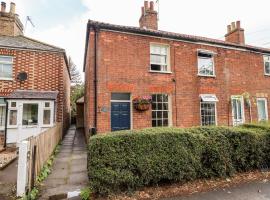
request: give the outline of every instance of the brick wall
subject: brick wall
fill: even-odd
[[[111,92],[127,92],[131,93],[133,97],[140,95],[150,95],[156,93],[166,93],[171,96],[172,104],[172,120],[174,126],[183,127],[187,127],[200,125],[200,94],[216,94],[219,100],[217,104],[217,116],[219,125],[232,125],[232,116],[230,99],[231,95],[239,95],[245,92],[249,92],[254,97],[268,97],[270,94],[270,77],[264,75],[263,56],[258,53],[190,43],[128,34],[105,31],[101,31],[99,35],[98,48],[98,111],[103,107],[110,108]],[[94,57],[93,40],[94,33],[90,31],[89,53],[87,58],[86,71],[86,104],[85,108],[86,118],[86,127],[94,127],[94,111],[93,107],[94,103],[93,64]],[[167,74],[153,73],[149,72],[150,54],[149,56],[151,42],[166,44],[170,45],[170,58],[172,74]],[[198,72],[197,63],[197,49],[203,49],[212,51],[217,53],[214,57],[216,77],[210,78],[197,76]],[[133,128],[140,128],[151,127],[151,111],[140,113],[133,109]],[[110,112],[98,112],[98,121],[97,130],[102,133],[110,130]],[[251,110],[253,120],[257,120],[257,108],[254,101]],[[250,121],[249,111],[246,107],[245,114],[246,122]],[[267,100],[269,105],[270,99]]]
[[[63,53],[44,52],[20,50],[4,49],[0,49],[0,55],[4,55],[13,56],[13,81],[4,81],[0,80],[0,96],[5,96],[9,94],[16,89],[29,90],[54,91],[59,91],[57,102],[57,122],[61,122],[66,121],[65,128],[69,126],[68,117],[69,119],[70,107],[69,99],[70,93],[69,89],[70,83],[67,68],[64,59]],[[20,83],[16,78],[18,73],[24,71],[28,73],[28,78],[26,82]]]

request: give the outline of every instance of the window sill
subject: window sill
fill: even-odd
[[[48,125],[42,125],[41,128],[50,128],[55,126],[52,124]]]
[[[197,74],[198,77],[202,77],[211,78],[216,78],[216,75],[205,75]]]
[[[172,72],[170,71],[166,72],[160,71],[149,70],[150,73],[154,73],[167,74],[172,74]]]
[[[13,78],[1,78],[0,76],[0,81],[13,81]]]
[[[270,77],[270,74],[264,74],[265,76]]]
[[[30,128],[38,128],[38,125],[24,125],[21,127],[25,129]]]

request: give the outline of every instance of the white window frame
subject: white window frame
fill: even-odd
[[[19,108],[18,103],[17,101],[9,101],[8,104],[8,120],[7,118],[8,124],[8,128],[16,128],[18,127],[19,117]],[[17,111],[17,118],[16,116],[17,122],[16,120],[16,125],[10,125],[10,111]],[[11,107],[11,106],[13,102],[17,103],[16,104],[16,107]]]
[[[232,97],[231,95],[231,99],[232,115],[233,125],[236,126],[240,125],[245,123],[245,113],[244,100],[243,96],[237,96],[233,95]],[[233,100],[236,99],[237,99],[241,101],[242,116],[242,120],[240,121],[238,121],[238,120],[234,118],[234,113]]]
[[[149,71],[155,73],[173,73],[171,72],[170,59],[170,45],[166,44],[156,43],[150,43],[150,67]],[[167,63],[166,62],[167,69],[166,71],[162,70],[158,71],[159,70],[152,70],[151,67],[152,64],[158,64],[159,66],[159,63],[152,63],[151,60],[151,48],[153,47],[166,47],[167,51],[166,59]]]
[[[4,107],[4,112],[6,112],[6,104],[1,104],[0,102],[0,107]],[[3,131],[5,128],[5,124],[4,126],[0,126],[0,131]],[[6,113],[3,114],[5,114],[4,119],[4,124],[5,122],[6,118],[5,120],[6,116]]]
[[[267,122],[269,118],[268,117],[268,103],[267,98],[257,98],[257,107],[258,117],[258,121],[265,121],[263,119],[259,119],[259,112],[258,101],[264,101],[265,105],[266,120]]]
[[[11,58],[12,61],[10,62],[6,62],[0,61],[0,66],[1,68],[1,64],[7,64],[11,65],[11,69],[12,67],[11,71],[13,72],[13,62],[14,60],[12,56],[8,56],[0,55],[0,59],[1,57],[4,58]],[[13,80],[12,76],[11,78],[3,77],[0,76],[0,80],[7,80],[8,81]]]
[[[165,112],[163,111],[168,111],[168,126],[154,126],[157,127],[171,127],[173,126],[172,119],[172,103],[171,96],[169,94],[161,93],[156,93],[154,94],[153,94],[150,96],[155,95],[167,95],[168,97],[168,110],[151,110],[151,127],[153,127],[152,123],[153,119],[153,117],[152,112],[155,111],[160,111]],[[163,119],[164,118],[160,119],[163,120]]]
[[[263,56],[264,64],[264,75],[269,76],[270,76],[270,73],[267,73],[266,70],[266,63],[269,63],[269,67],[270,69],[270,55],[265,55]],[[268,58],[269,60],[269,61],[267,60]]]
[[[205,126],[207,125],[203,125],[202,116],[201,114],[202,104],[206,103],[213,104],[214,104],[215,108],[215,124],[211,126],[217,126],[218,124],[218,120],[217,107],[218,97],[217,99],[216,95],[212,94],[203,94],[201,95],[200,96],[200,116],[201,126]]]
[[[52,101],[44,101],[42,104],[41,112],[42,118],[41,117],[42,121],[40,124],[42,124],[42,127],[52,127],[54,122],[54,102]],[[43,124],[44,120],[44,111],[46,110],[50,110],[50,124]],[[48,103],[51,105],[49,107],[45,107],[45,104]]]
[[[216,53],[208,50],[204,50],[198,49],[197,52],[197,66],[198,74],[197,74],[198,76],[207,77],[216,77],[215,68],[215,61],[214,57]],[[209,75],[200,73],[199,59],[200,59],[199,53],[207,54],[212,56],[211,59],[212,59],[213,67],[213,75]]]

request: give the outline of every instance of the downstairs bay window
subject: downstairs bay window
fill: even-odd
[[[5,128],[6,111],[6,105],[3,99],[0,98],[0,132],[4,130]]]
[[[29,101],[21,100],[13,100],[9,102],[8,115],[8,128],[16,128],[20,126],[25,127],[23,128],[40,127],[49,127],[53,126],[54,118],[54,101],[44,101],[32,100],[34,101],[28,100]]]
[[[201,125],[204,126],[212,126],[217,125],[217,117],[216,106],[216,102],[218,102],[218,100],[216,96],[215,95],[207,94],[202,94],[204,95],[200,95],[201,99],[200,105],[201,121]]]

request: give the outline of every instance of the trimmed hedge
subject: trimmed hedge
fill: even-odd
[[[132,191],[140,187],[166,183],[181,182],[185,182],[196,179],[203,178],[225,177],[230,176],[236,172],[242,172],[259,168],[270,165],[270,127],[266,125],[243,125],[245,126],[235,128],[221,127],[206,127],[182,129],[176,128],[156,128],[133,131],[124,131],[98,136],[91,137],[89,143],[88,167],[91,186],[96,193],[103,194],[116,193],[122,191]]]

